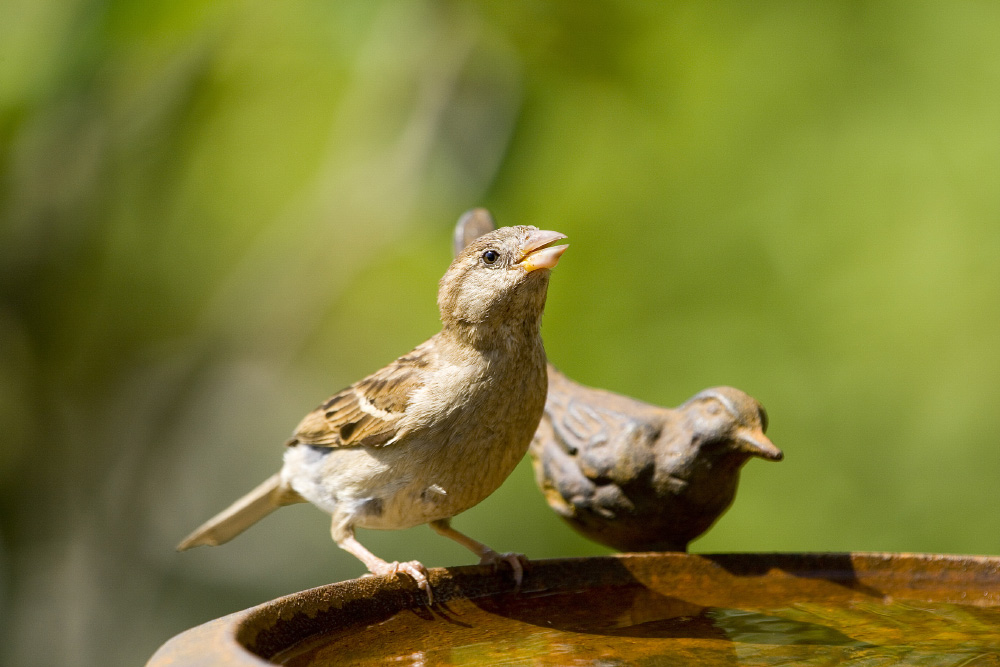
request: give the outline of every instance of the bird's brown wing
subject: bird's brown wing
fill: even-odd
[[[634,419],[626,413],[611,406],[619,397],[608,392],[581,385],[571,380],[549,363],[548,370],[548,391],[544,417],[551,423],[553,436],[563,449],[574,457],[580,452],[603,450],[610,445],[613,450],[624,434],[634,427]]]
[[[562,450],[573,456],[582,472],[591,479],[603,478],[616,479],[616,472],[646,465],[652,461],[649,455],[652,445],[660,434],[657,421],[607,408],[599,404],[600,395],[592,389],[588,395],[577,391],[578,396],[567,395],[550,388],[545,416],[551,424],[553,437]]]
[[[397,435],[401,420],[413,396],[424,384],[425,370],[429,364],[433,347],[430,340],[380,370],[331,397],[302,420],[288,444],[304,444],[329,447],[364,446],[380,447],[386,444]]]
[[[632,434],[643,427],[643,423],[632,416],[581,400],[571,398],[560,408],[550,403],[546,407],[548,416],[552,423],[555,436],[561,441],[563,447],[569,452],[584,451],[595,451],[599,449],[609,447],[613,450],[618,448],[618,443],[631,438]]]

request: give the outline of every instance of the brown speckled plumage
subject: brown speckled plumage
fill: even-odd
[[[438,298],[442,331],[379,371],[332,396],[304,418],[286,445],[283,470],[186,538],[178,549],[225,542],[277,507],[307,500],[333,515],[332,535],[337,544],[359,558],[374,574],[408,573],[431,595],[423,566],[415,561],[389,564],[373,555],[354,538],[354,526],[397,530],[425,523],[474,551],[485,562],[509,561],[520,581],[520,556],[498,553],[450,528],[448,519],[482,501],[504,481],[525,453],[542,414],[546,393],[546,359],[539,331],[550,272],[567,246],[551,245],[565,236],[526,226],[501,228],[475,241],[456,257],[441,281]]]

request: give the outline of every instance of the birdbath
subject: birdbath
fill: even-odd
[[[691,664],[695,665],[875,664],[987,665],[1000,661],[1000,557],[862,553],[822,554],[720,554],[648,553],[532,562],[518,593],[507,571],[475,566],[430,570],[436,603],[428,608],[424,594],[400,579],[366,577],[300,592],[203,624],[168,641],[149,661],[148,666],[309,666],[381,664],[390,661],[408,665],[492,665]]]

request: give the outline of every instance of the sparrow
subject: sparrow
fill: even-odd
[[[705,389],[676,409],[657,407],[629,397],[576,383],[547,363],[548,391],[543,418],[529,448],[537,483],[551,508],[587,538],[621,551],[686,551],[688,543],[705,532],[733,503],[742,467],[752,456],[779,462],[784,455],[765,435],[769,419],[761,403],[732,386]],[[457,223],[452,243],[456,254],[476,239],[496,227],[487,210],[479,209],[467,212]]]
[[[568,246],[553,244],[565,235],[526,225],[493,230],[462,249],[440,281],[438,299],[442,331],[385,367],[327,399],[303,419],[285,445],[282,469],[190,534],[176,547],[182,551],[198,545],[222,545],[280,506],[307,501],[332,515],[331,537],[338,546],[359,559],[373,575],[409,575],[434,603],[426,568],[418,561],[389,563],[370,552],[355,538],[355,527],[395,530],[426,524],[474,552],[482,563],[510,563],[518,588],[523,575],[522,555],[498,552],[452,528],[449,519],[483,500],[501,485],[525,453],[541,417],[546,395],[546,357],[539,331],[551,272]]]

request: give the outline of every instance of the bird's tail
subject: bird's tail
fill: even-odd
[[[183,551],[199,545],[217,546],[230,540],[279,507],[305,501],[296,492],[282,484],[280,473],[276,473],[243,497],[196,529],[177,546],[177,551]]]

